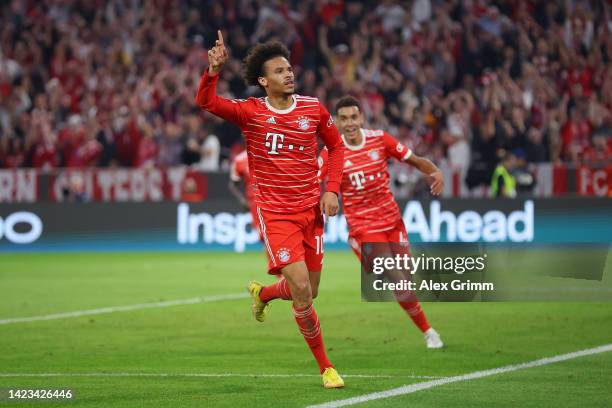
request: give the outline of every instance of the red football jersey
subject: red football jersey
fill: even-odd
[[[252,205],[253,201],[254,190],[251,184],[248,165],[248,156],[246,151],[242,151],[242,152],[235,156],[230,166],[230,180],[237,182],[242,181],[245,186],[245,190],[246,198],[250,206]]]
[[[361,129],[363,140],[360,146],[354,146],[344,143],[344,171],[341,184],[342,204],[351,235],[358,235],[366,232],[370,233],[384,231],[394,228],[401,217],[399,208],[389,187],[389,176],[387,162],[388,158],[393,158],[404,161],[412,155],[412,151],[389,134],[382,130],[373,130]],[[319,162],[321,170],[319,178],[324,179],[327,172],[327,151],[323,150],[320,156]]]
[[[317,135],[322,139],[329,150],[329,176],[328,191],[338,192],[342,170],[342,141],[330,115],[323,105],[315,98],[297,95],[293,95],[293,104],[285,110],[276,109],[269,104],[266,98],[251,98],[247,100],[227,99],[216,95],[216,86],[218,75],[210,76],[207,70],[201,79],[196,98],[196,102],[201,108],[236,124],[243,132],[246,142],[251,182],[254,189],[254,202],[260,209],[276,212],[293,213],[305,210],[318,204],[320,199],[320,185],[317,175],[318,170],[317,157]]]

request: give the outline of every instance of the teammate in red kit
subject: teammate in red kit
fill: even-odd
[[[415,155],[412,151],[383,130],[370,130],[362,128],[364,121],[359,102],[350,95],[339,99],[336,108],[337,122],[344,144],[344,171],[341,185],[341,189],[344,211],[349,228],[349,244],[360,260],[362,243],[385,242],[393,243],[408,242],[406,230],[397,204],[390,190],[387,160],[393,158],[412,165],[430,178],[432,195],[440,195],[444,185],[443,174],[430,160]],[[443,344],[438,333],[430,326],[418,301],[401,301],[401,293],[396,293],[400,305],[407,313],[415,324],[423,333],[428,348],[442,348]],[[321,153],[319,162],[321,168],[320,179],[324,178],[327,172],[328,152],[324,149]]]
[[[246,151],[243,151],[235,156],[230,165],[230,176],[229,187],[230,191],[241,205],[243,209],[250,211],[252,218],[252,225],[259,233],[261,241],[263,242],[263,237],[260,230],[258,221],[257,208],[254,202],[254,192],[249,173],[248,162],[248,156]],[[244,185],[244,194],[240,189],[239,185],[242,181]]]
[[[197,106],[237,125],[245,135],[251,184],[254,191],[254,202],[269,261],[269,274],[283,274],[284,279],[266,287],[256,282],[250,282],[248,288],[253,300],[253,312],[257,321],[263,321],[267,314],[270,301],[278,298],[292,300],[295,319],[320,368],[325,388],[336,388],[344,386],[344,382],[327,357],[318,318],[312,303],[317,294],[323,257],[323,216],[335,216],[338,210],[338,194],[342,172],[343,152],[342,141],[329,113],[316,98],[294,94],[294,73],[288,61],[290,52],[278,41],[259,44],[250,50],[244,62],[244,77],[247,84],[261,87],[268,97],[243,100],[221,98],[216,93],[217,76],[229,56],[220,30],[215,46],[208,51],[209,67],[201,79],[196,97]],[[327,190],[321,197],[317,159],[317,135],[321,138],[329,151],[329,181]]]

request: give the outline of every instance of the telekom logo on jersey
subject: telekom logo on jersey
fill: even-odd
[[[278,149],[283,147],[284,136],[283,134],[275,133],[267,133],[266,136],[266,141],[265,146],[270,148],[271,149],[267,152],[270,154],[279,154]]]
[[[284,146],[290,151],[296,150],[303,151],[305,146],[284,143],[285,135],[278,133],[268,132],[266,135],[266,141],[265,146],[271,150],[268,150],[268,154],[276,155],[280,154],[280,150],[284,148]]]
[[[352,185],[358,190],[360,190],[364,188],[365,180],[366,182],[364,171],[357,171],[349,174],[349,178],[351,182]]]

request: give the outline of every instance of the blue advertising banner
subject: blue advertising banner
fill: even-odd
[[[257,232],[252,227],[250,214],[239,210],[233,201],[226,199],[210,199],[200,203],[67,203],[3,204],[0,208],[0,251],[70,251],[179,250],[225,250],[238,252],[261,248]],[[612,236],[612,203],[609,199],[574,198],[570,199],[471,200],[467,199],[434,200],[429,202],[411,201],[399,202],[410,242],[527,242],[544,243],[585,242],[608,243]],[[325,241],[326,249],[347,249],[348,228],[343,215],[330,219],[326,226]]]

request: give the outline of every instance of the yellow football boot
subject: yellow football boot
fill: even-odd
[[[332,367],[327,367],[322,374],[322,380],[324,388],[340,388],[344,387],[344,382],[336,370]]]
[[[260,300],[259,294],[263,287],[261,283],[254,281],[252,281],[248,284],[247,289],[251,296],[253,300],[252,309],[253,315],[256,320],[260,322],[264,321],[267,315],[270,305],[267,303]]]

